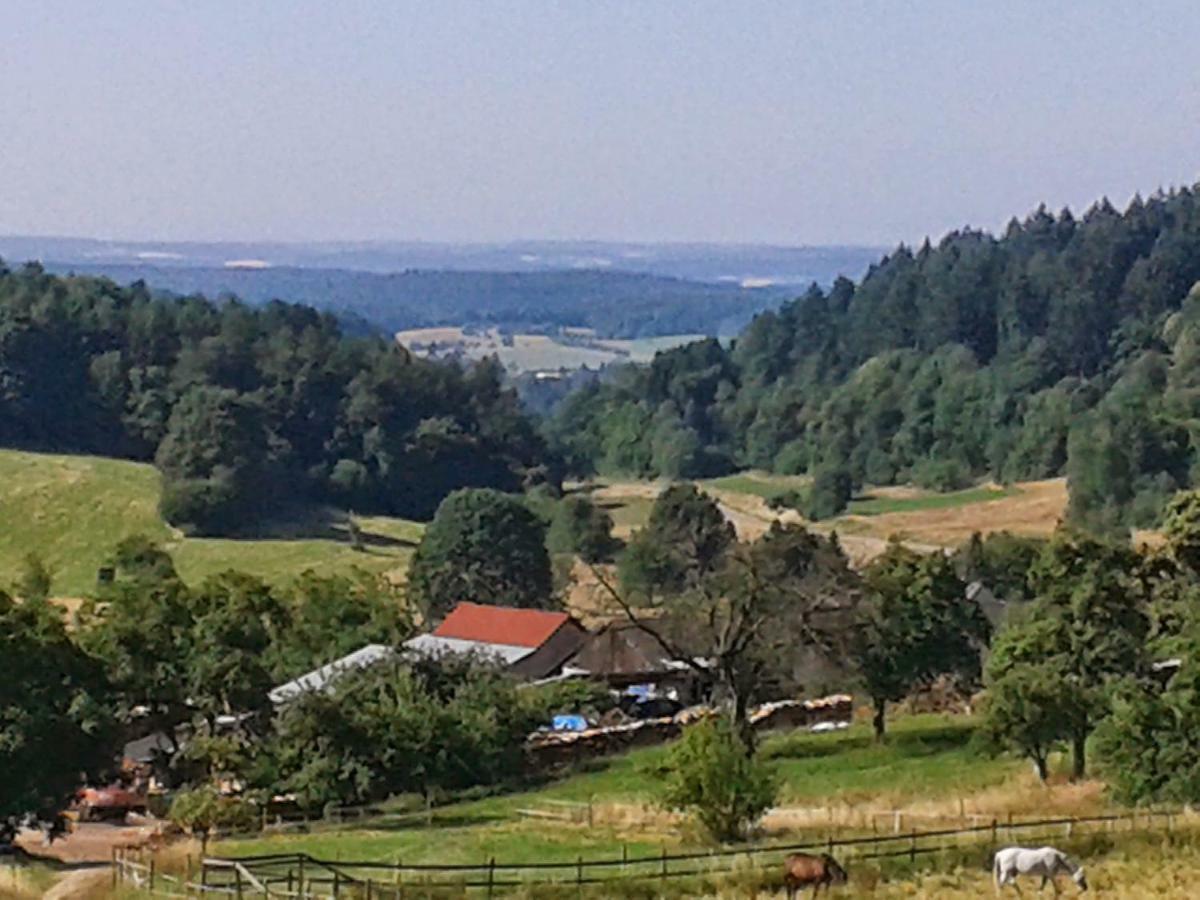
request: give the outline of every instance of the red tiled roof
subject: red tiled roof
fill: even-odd
[[[566,613],[503,607],[460,602],[432,634],[439,637],[534,648],[541,646],[570,618]]]

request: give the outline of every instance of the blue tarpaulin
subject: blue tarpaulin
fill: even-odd
[[[582,716],[578,715],[554,715],[552,724],[555,731],[584,731],[588,726],[586,719]]]

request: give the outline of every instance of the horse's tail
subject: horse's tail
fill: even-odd
[[[993,859],[992,872],[994,885],[997,891],[999,891],[1001,887],[1000,881],[1001,879],[1001,870],[1000,853],[995,853]]]

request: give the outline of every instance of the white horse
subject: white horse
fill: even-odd
[[[1048,881],[1053,885],[1056,897],[1059,892],[1056,876],[1061,873],[1067,873],[1082,892],[1088,888],[1083,868],[1072,861],[1063,852],[1051,847],[1032,849],[1017,847],[1009,847],[996,852],[993,865],[993,872],[995,887],[998,894],[1004,885],[1012,883],[1020,896],[1020,889],[1016,882],[1017,877],[1021,875],[1041,876],[1040,892]]]

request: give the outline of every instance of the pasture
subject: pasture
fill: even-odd
[[[422,815],[317,825],[310,833],[272,835],[220,842],[213,852],[225,855],[306,852],[318,857],[440,863],[475,863],[493,856],[510,862],[574,861],[578,856],[620,858],[623,848],[631,855],[704,848],[709,845],[678,817],[657,807],[657,773],[666,749],[657,746],[594,762],[571,775],[545,784],[491,797],[467,799],[435,809],[431,828]],[[801,731],[772,736],[763,749],[781,782],[779,805],[764,821],[760,839],[775,841],[798,835],[844,833],[891,827],[897,810],[904,816],[904,828],[955,820],[961,814],[999,816],[1055,807],[1087,812],[1100,807],[1098,793],[1063,787],[1035,788],[1025,765],[1016,759],[981,757],[972,749],[973,722],[963,717],[922,715],[899,718],[890,741],[876,746],[865,723],[842,732],[815,734]],[[569,802],[590,806],[591,826],[582,814],[573,822],[523,815],[522,810],[549,811]],[[407,800],[400,798],[394,808],[404,808]]]
[[[1093,815],[1110,811],[1100,782],[1069,783],[1058,773],[1046,787],[1038,784],[1020,759],[978,755],[973,746],[974,722],[968,717],[900,715],[886,744],[874,745],[865,722],[835,733],[791,732],[770,737],[763,747],[783,786],[778,807],[767,816],[755,841],[772,845],[859,835],[891,835],[899,813],[901,833],[959,828],[980,821]],[[420,804],[403,796],[383,805],[388,814],[344,823],[314,822],[306,833],[283,833],[218,841],[209,847],[213,856],[304,853],[326,860],[479,865],[494,857],[498,862],[521,863],[606,859],[708,851],[711,846],[682,819],[657,807],[657,769],[665,751],[660,746],[593,762],[559,779],[490,796],[465,797],[434,809],[430,823],[423,812],[405,814]],[[1200,875],[1200,825],[1195,816],[1176,821],[1174,829],[1147,830],[1144,815],[1139,829],[1130,829],[1124,816],[1114,828],[1064,834],[1052,840],[1084,862],[1096,896],[1190,898]],[[851,876],[850,884],[831,896],[881,898],[922,897],[945,900],[991,895],[989,841],[975,839],[925,855],[865,861],[844,853]],[[705,884],[692,880],[616,883],[581,888],[519,890],[510,896],[781,898],[781,867],[752,870],[735,863],[735,874],[716,876]],[[199,848],[186,842],[166,850],[159,871],[173,871]],[[564,813],[565,820],[529,816],[527,812]],[[26,876],[19,896],[38,896]],[[117,897],[149,896],[126,888]],[[1057,759],[1056,770],[1066,770],[1066,759]]]
[[[262,529],[247,539],[188,539],[163,521],[157,509],[161,481],[152,465],[97,457],[47,454],[2,450],[0,458],[0,573],[15,577],[27,553],[37,552],[54,575],[53,595],[76,598],[94,588],[97,571],[114,545],[125,536],[141,533],[161,542],[173,555],[181,575],[190,583],[232,567],[274,582],[287,581],[309,568],[325,572],[346,571],[354,567],[402,576],[422,528],[416,523],[382,517],[359,518],[366,547],[361,553],[350,548],[344,522],[320,509],[306,509],[280,527]]]

